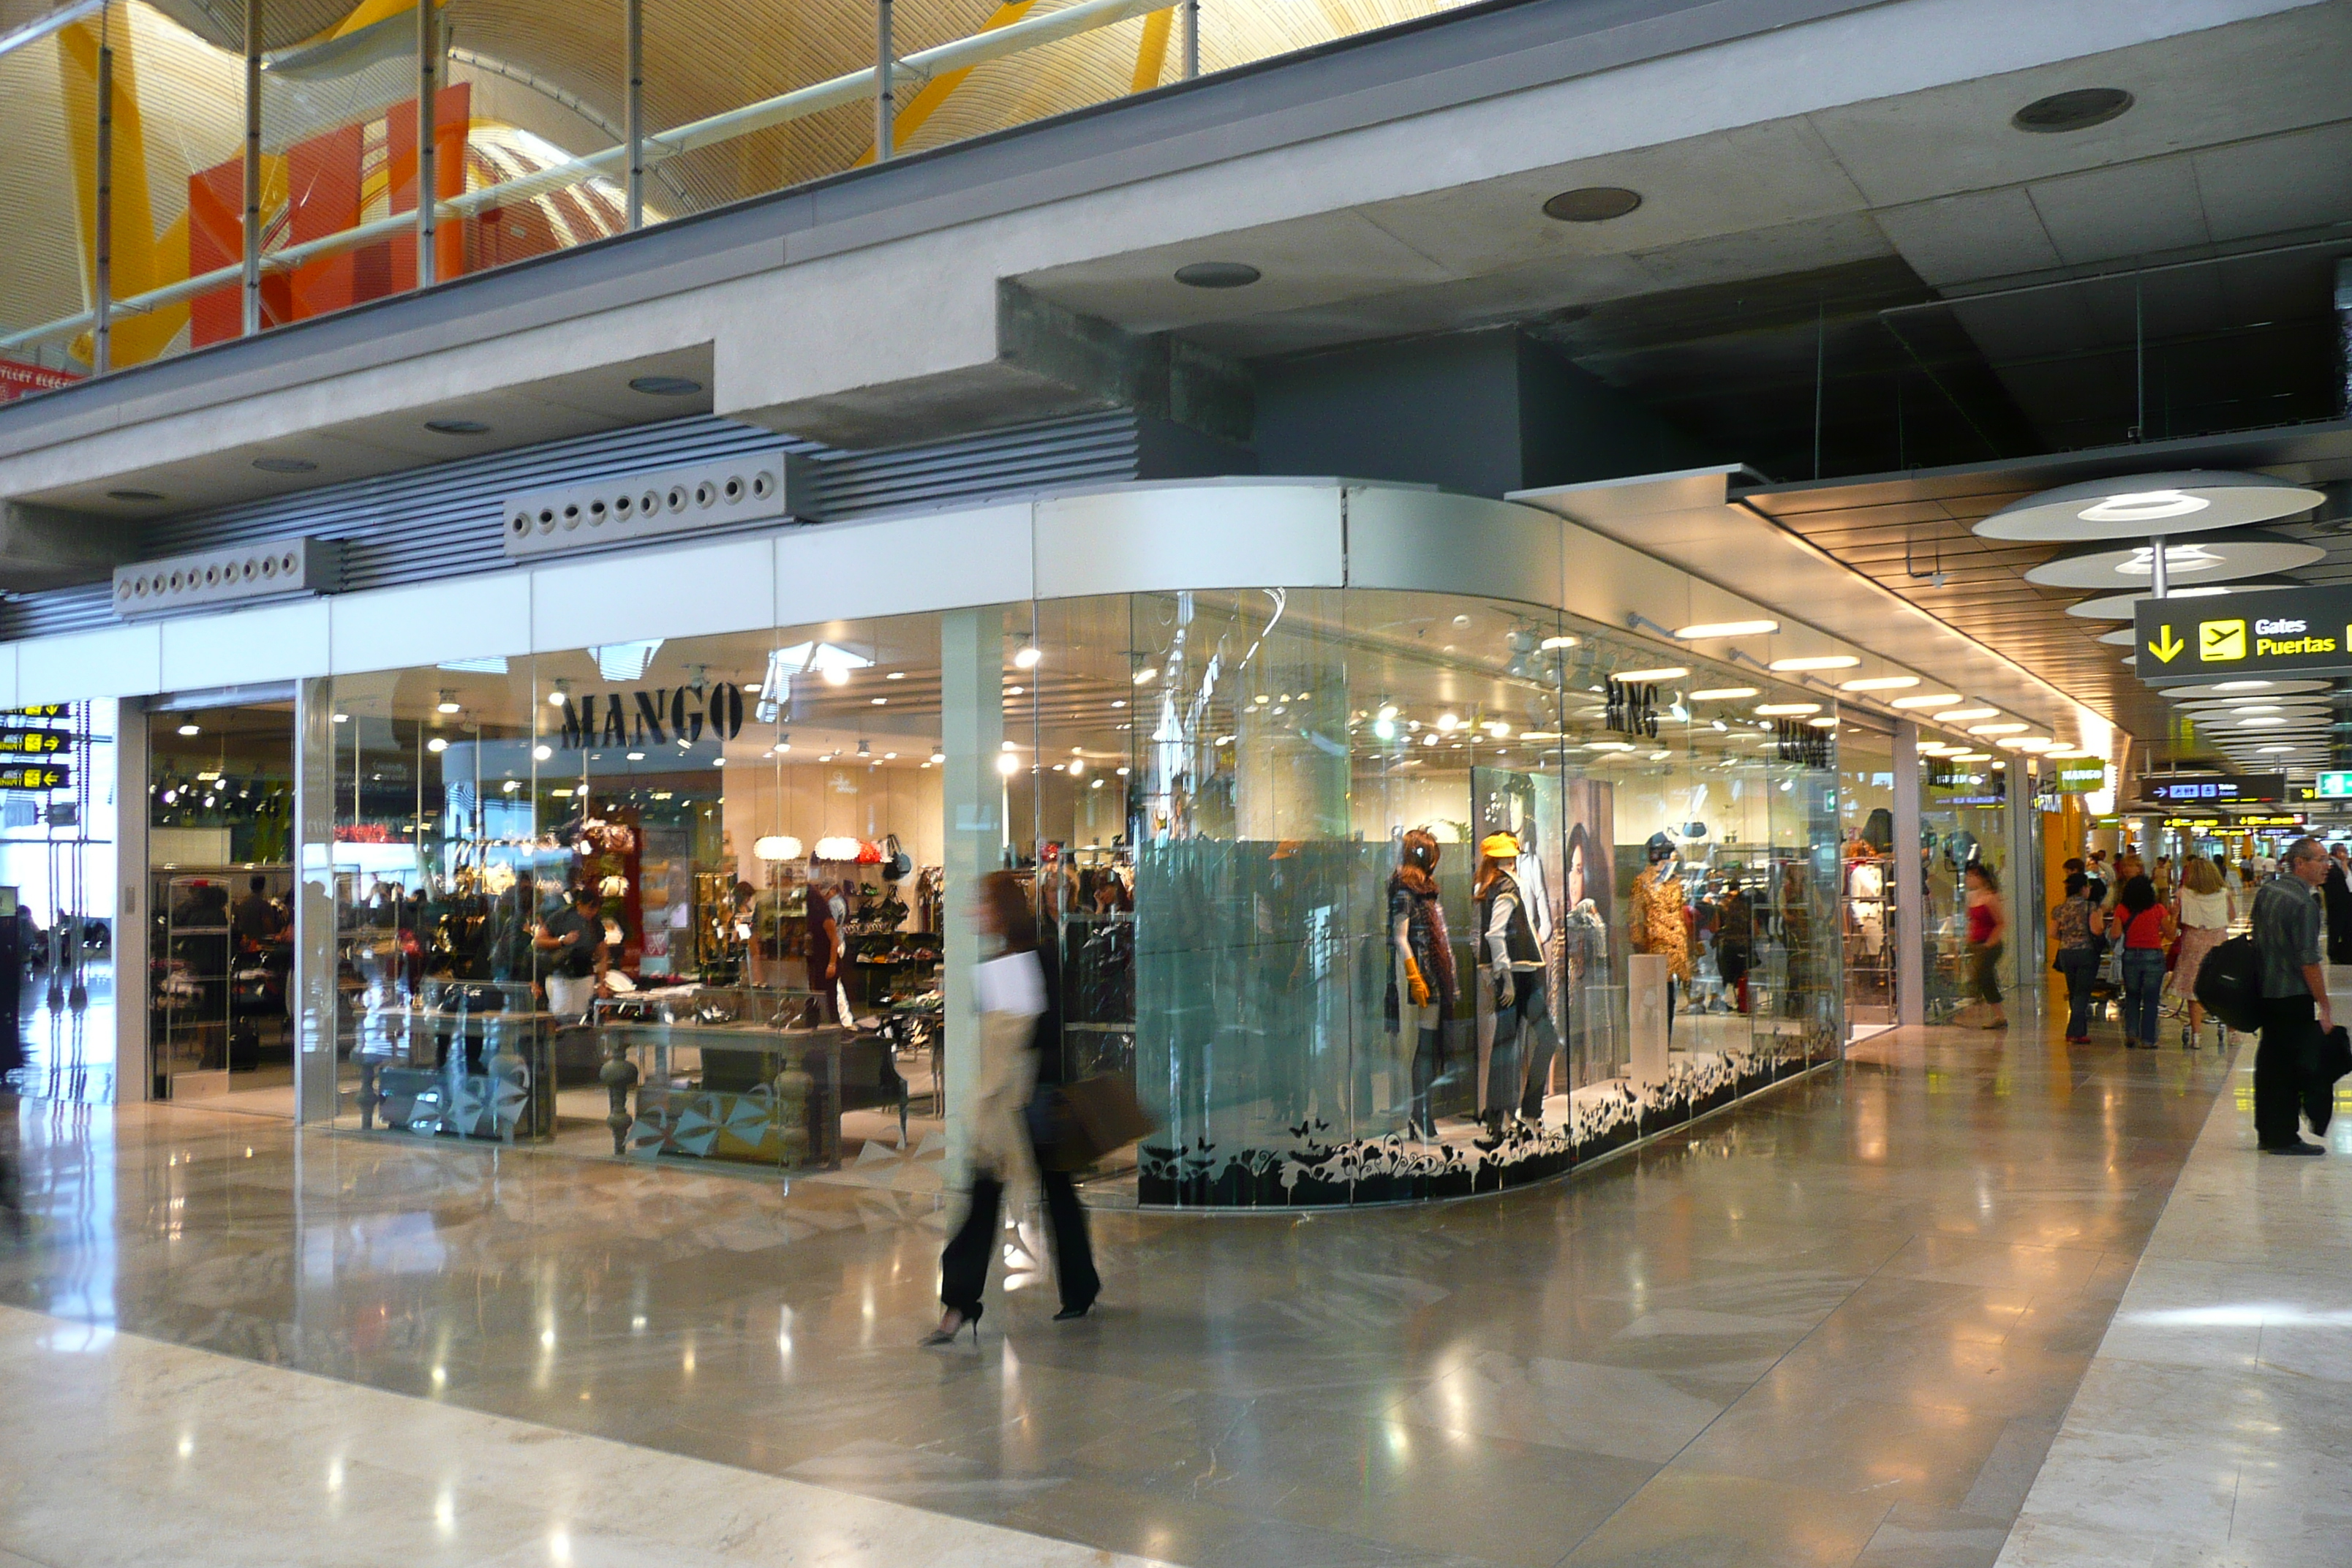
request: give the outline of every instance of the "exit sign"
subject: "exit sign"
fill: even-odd
[[[2324,771],[2317,773],[2315,797],[2321,799],[2352,799],[2352,771]]]

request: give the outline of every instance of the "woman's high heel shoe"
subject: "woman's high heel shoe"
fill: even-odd
[[[978,1313],[966,1317],[951,1310],[942,1317],[941,1323],[919,1342],[919,1347],[932,1347],[951,1344],[967,1325],[971,1328],[972,1340],[976,1345],[979,1317]]]
[[[1084,1305],[1074,1307],[1066,1307],[1055,1313],[1053,1321],[1059,1322],[1072,1321],[1086,1317],[1091,1310],[1092,1302]]]

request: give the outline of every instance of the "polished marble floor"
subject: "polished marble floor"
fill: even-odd
[[[560,1436],[579,1435],[1114,1552],[1191,1565],[1991,1565],[2229,1070],[2214,1055],[2079,1047],[2023,1029],[1898,1031],[1856,1047],[1853,1059],[1563,1183],[1458,1204],[1323,1215],[1095,1215],[1107,1295],[1096,1317],[1060,1326],[1028,1237],[1006,1236],[1007,1274],[974,1348],[912,1349],[930,1317],[943,1217],[933,1194],[836,1182],[779,1186],[692,1172],[295,1133],[261,1119],[191,1110],[26,1103],[21,1131],[39,1234],[0,1259],[0,1302],[76,1325],[338,1381]],[[605,1484],[656,1520],[696,1506],[616,1445]],[[516,1465],[485,1470],[480,1487],[529,1514],[550,1482]],[[37,1544],[0,1531],[0,1545],[43,1560]]]
[[[2245,1048],[2190,1157],[2000,1559],[2003,1568],[2333,1568],[2352,1561],[2352,1120],[2330,1125],[2330,1159],[2279,1160],[2256,1153],[2252,1124],[2252,1047]],[[2352,1117],[2352,1079],[2338,1086],[2339,1112]]]

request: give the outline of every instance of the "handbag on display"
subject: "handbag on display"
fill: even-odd
[[[887,881],[895,882],[904,880],[913,871],[913,862],[910,856],[905,851],[897,835],[893,833],[887,836],[881,847],[882,874]]]

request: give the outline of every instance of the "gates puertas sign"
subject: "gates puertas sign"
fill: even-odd
[[[2140,601],[2136,607],[2137,672],[2144,683],[2156,687],[2253,679],[2352,675],[2352,588],[2311,588]]]

